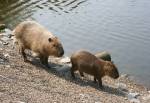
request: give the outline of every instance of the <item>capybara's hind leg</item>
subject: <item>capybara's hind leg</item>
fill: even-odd
[[[74,71],[74,67],[72,65],[71,70],[70,68],[72,78],[76,79],[75,78]]]

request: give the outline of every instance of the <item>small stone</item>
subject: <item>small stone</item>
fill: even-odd
[[[10,65],[7,65],[4,67],[9,68],[10,68]]]
[[[7,53],[8,54],[4,54],[4,57],[7,58],[11,56]]]
[[[128,98],[126,97],[123,99],[128,100]]]
[[[13,32],[9,29],[5,29],[5,35],[10,38],[12,33]]]
[[[0,62],[4,62],[4,60],[0,58]]]
[[[3,42],[3,45],[8,45],[10,43],[6,42]]]

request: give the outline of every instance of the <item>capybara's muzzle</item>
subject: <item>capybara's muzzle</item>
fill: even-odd
[[[114,80],[115,79],[119,78],[119,73],[118,73],[114,76]]]
[[[59,57],[62,57],[64,55],[64,51],[63,48],[62,48],[59,53]]]

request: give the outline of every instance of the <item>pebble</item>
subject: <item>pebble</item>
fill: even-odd
[[[5,58],[7,58],[11,56],[7,53],[5,54],[4,55]]]
[[[4,62],[4,60],[0,58],[0,63],[3,62]]]
[[[8,45],[10,43],[6,42],[3,42],[3,45]]]
[[[13,32],[9,29],[5,29],[5,35],[10,38],[12,33]]]
[[[4,67],[9,68],[10,68],[10,65],[7,65]]]

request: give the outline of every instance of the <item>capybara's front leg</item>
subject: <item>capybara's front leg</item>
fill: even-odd
[[[75,79],[74,70],[74,68],[72,66],[70,70],[72,78]]]
[[[103,89],[101,88],[103,88],[102,83],[102,81],[101,77],[97,76],[99,77],[97,78],[98,80],[98,82],[99,88]]]
[[[48,57],[46,56],[41,55],[40,58],[41,63],[47,67],[50,68],[49,64],[48,63]]]
[[[24,60],[24,62],[28,62],[26,55],[24,49],[25,51],[24,46],[23,48],[21,45],[19,49],[22,56]]]
[[[94,75],[94,83],[97,83],[96,78]]]

